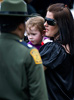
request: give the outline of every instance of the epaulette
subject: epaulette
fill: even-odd
[[[18,42],[30,49],[30,48],[34,47],[31,45],[26,43],[25,41],[21,40],[15,40]]]

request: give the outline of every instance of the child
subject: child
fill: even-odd
[[[37,17],[32,17],[27,20],[26,23],[26,30],[29,42],[27,43],[30,44],[35,47],[39,50],[40,46],[41,48],[41,43],[43,39],[44,35],[45,37],[45,32],[44,21],[45,21],[43,17],[39,16],[35,16]]]

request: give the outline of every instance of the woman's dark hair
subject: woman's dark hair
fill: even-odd
[[[53,13],[53,16],[57,23],[59,30],[60,35],[59,39],[60,43],[65,45],[68,44],[69,44],[70,48],[71,55],[73,52],[74,54],[74,49],[73,51],[74,47],[74,20],[72,14],[70,10],[67,6],[67,5],[62,4],[64,3],[55,3],[57,4],[53,4],[48,7],[47,10],[48,11]]]

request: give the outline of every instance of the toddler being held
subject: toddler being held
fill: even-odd
[[[35,16],[37,17],[32,17],[27,20],[26,23],[26,30],[29,42],[27,43],[30,44],[35,47],[39,50],[40,46],[41,48],[41,43],[43,39],[43,38],[45,35],[45,31],[44,22],[45,22],[44,18],[40,16]]]

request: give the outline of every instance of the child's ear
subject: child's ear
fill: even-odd
[[[43,30],[42,35],[44,38],[45,34],[45,30]]]

